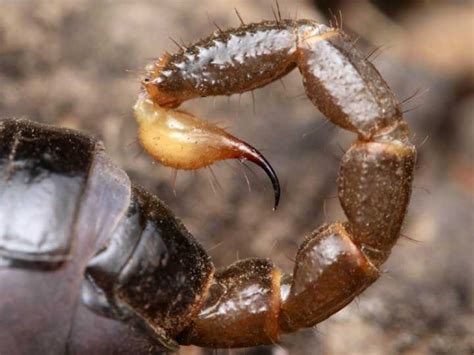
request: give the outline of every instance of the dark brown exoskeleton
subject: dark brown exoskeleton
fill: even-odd
[[[105,354],[156,353],[178,345],[173,340],[198,312],[213,270],[212,264],[204,250],[160,200],[131,183],[127,175],[105,155],[102,144],[90,137],[75,131],[60,129],[23,120],[0,120],[0,354]]]
[[[0,344],[13,344],[22,331],[31,338],[46,320],[54,324],[58,303],[63,311],[55,337],[48,333],[55,350],[67,349],[73,351],[113,334],[122,337],[141,350],[156,341],[171,349],[179,343],[218,348],[239,347],[278,342],[280,334],[315,325],[346,305],[378,278],[380,265],[386,260],[398,238],[409,201],[416,154],[399,103],[376,69],[363,57],[343,31],[307,20],[283,20],[247,25],[226,31],[219,31],[174,55],[167,54],[149,67],[135,110],[141,144],[153,157],[166,165],[181,169],[195,169],[229,158],[248,159],[262,166],[272,179],[277,206],[280,186],[272,167],[257,150],[221,129],[175,108],[190,98],[245,92],[269,84],[298,66],[308,97],[330,121],[357,134],[358,138],[344,155],[338,181],[339,198],[349,221],[322,226],[305,239],[297,254],[293,274],[285,274],[268,259],[244,259],[216,272],[202,248],[158,199],[131,185],[126,175],[105,157],[100,144],[75,132],[64,132],[20,121],[6,121],[0,124],[0,166],[3,177],[0,181],[0,259],[4,265],[0,272],[0,315],[0,328],[26,318],[23,313],[8,312],[13,302],[24,302],[24,313],[38,312],[36,330],[26,331],[21,327],[0,335]],[[17,283],[30,283],[37,294],[15,294]],[[90,324],[97,324],[97,333],[90,331]],[[57,273],[57,278],[47,278],[48,273]]]

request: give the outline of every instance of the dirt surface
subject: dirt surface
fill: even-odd
[[[272,212],[272,195],[269,183],[260,171],[253,172],[237,163],[219,164],[213,168],[216,180],[209,170],[179,173],[174,195],[170,170],[152,163],[135,142],[136,127],[131,110],[138,91],[140,74],[146,63],[175,48],[169,37],[187,43],[215,31],[213,20],[221,27],[234,27],[240,24],[232,9],[235,5],[247,23],[272,18],[271,1],[204,0],[116,1],[71,0],[29,1],[0,0],[0,117],[27,117],[34,120],[83,130],[101,138],[113,158],[134,180],[157,194],[182,218],[189,229],[209,251],[218,267],[248,256],[269,257],[290,273],[294,254],[305,235],[324,222],[344,219],[336,194],[336,179],[340,157],[355,137],[328,123],[304,96],[298,72],[255,93],[255,106],[251,94],[188,102],[184,107],[197,115],[221,123],[237,136],[262,149],[281,179],[283,196],[278,212]],[[361,37],[357,45],[367,53],[379,45],[385,46],[371,58],[399,98],[403,99],[420,90],[416,96],[405,103],[406,113],[419,153],[413,196],[401,239],[383,268],[386,272],[374,285],[349,306],[315,328],[286,336],[280,346],[227,351],[221,353],[279,354],[471,354],[474,350],[473,282],[474,192],[473,146],[474,138],[474,10],[472,2],[413,2],[405,1],[390,7],[359,1],[336,1],[331,3],[335,14],[341,9],[344,30]],[[280,1],[285,17],[311,18],[326,22],[327,2],[300,1]],[[200,354],[208,351],[193,347],[182,347],[181,354]],[[251,193],[245,179],[250,179]]]

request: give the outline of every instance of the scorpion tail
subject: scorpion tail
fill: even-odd
[[[177,337],[180,343],[216,347],[238,347],[277,342],[281,334],[313,326],[327,318],[349,303],[380,276],[379,267],[388,257],[399,236],[410,197],[416,151],[409,139],[409,129],[403,118],[398,100],[375,68],[360,54],[346,35],[337,29],[320,35],[319,28],[303,24],[299,30],[297,66],[303,76],[306,93],[313,103],[334,124],[357,133],[358,138],[343,156],[338,179],[338,196],[348,220],[324,225],[312,233],[302,244],[298,250],[292,275],[285,275],[268,260],[259,259],[242,260],[216,272],[198,317]]]

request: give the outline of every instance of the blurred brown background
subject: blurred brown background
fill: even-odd
[[[218,267],[248,256],[271,257],[278,265],[289,271],[298,245],[309,232],[322,223],[344,218],[337,199],[335,181],[340,157],[355,136],[330,126],[304,96],[300,76],[296,71],[284,79],[284,87],[278,82],[255,92],[255,109],[250,94],[188,102],[185,107],[201,117],[220,122],[239,137],[262,149],[278,173],[283,187],[282,202],[277,212],[272,212],[272,193],[267,179],[256,169],[254,174],[238,163],[222,163],[214,168],[218,183],[207,169],[196,173],[179,172],[174,196],[169,169],[153,164],[134,142],[136,128],[131,109],[138,91],[140,74],[146,63],[175,48],[169,37],[188,43],[215,31],[212,20],[223,27],[239,26],[233,7],[237,7],[247,23],[272,18],[272,1],[218,0],[101,1],[87,0],[0,1],[0,117],[27,117],[34,120],[83,130],[101,138],[115,161],[128,172],[132,179],[160,196],[182,218],[189,229],[209,251]],[[419,92],[404,104],[419,154],[413,197],[401,238],[385,267],[385,275],[353,303],[315,328],[286,336],[280,346],[208,353],[296,354],[472,354],[474,350],[473,328],[474,174],[473,163],[474,145],[474,1],[341,1],[279,0],[284,16],[315,19],[328,23],[331,11],[339,18],[340,9],[344,30],[360,38],[357,45],[367,53],[382,46],[371,58],[401,100]],[[180,349],[182,354],[200,354],[208,351],[190,347]],[[248,191],[245,175],[250,179],[252,191]]]

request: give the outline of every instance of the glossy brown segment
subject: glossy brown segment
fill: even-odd
[[[121,222],[124,215],[128,209],[132,192],[131,182],[125,172],[112,162],[102,149],[94,154],[94,159],[89,171],[88,181],[82,199],[80,211],[76,221],[77,240],[83,241],[83,245],[88,247],[85,261],[90,264],[91,248],[95,251],[101,249]],[[141,325],[132,323],[113,316],[106,299],[99,307],[105,307],[99,311],[97,304],[91,305],[86,288],[88,283],[83,280],[78,301],[71,319],[72,323],[69,332],[65,354],[127,354],[131,352],[138,354],[160,353],[164,348],[155,334],[146,333]],[[103,313],[109,313],[106,318]],[[120,338],[120,342],[115,341]]]
[[[96,146],[96,141],[75,131],[52,128],[44,130],[39,126],[25,120],[2,120],[0,124],[0,205],[0,256],[6,255],[19,261],[32,261],[51,264],[63,262],[69,258],[72,240],[70,234],[84,187],[88,168],[91,163]]]
[[[297,254],[290,293],[283,296],[280,324],[283,332],[291,332],[303,327],[310,327],[325,319],[342,308],[349,303],[368,286],[378,278],[379,272],[370,262],[351,239],[351,237],[345,227],[339,223],[324,226],[314,232],[301,246]]]
[[[131,256],[121,270],[116,286],[117,298],[133,309],[134,313],[143,318],[150,327],[164,329],[172,339],[196,317],[204,301],[203,297],[209,285],[214,269],[209,257],[198,243],[189,233],[182,224],[162,202],[154,196],[137,187],[133,191],[139,207],[140,236]]]
[[[245,25],[238,28],[224,31],[216,31],[213,35],[192,44],[175,54],[166,54],[156,63],[151,65],[143,82],[144,87],[153,100],[164,107],[177,107],[181,103],[192,98],[219,95],[229,95],[249,91],[265,85],[286,74],[296,66],[296,21],[286,20],[279,23],[272,21],[267,21],[256,24]]]
[[[271,261],[259,259],[246,259],[235,263],[224,269],[217,272],[207,295],[205,303],[198,316],[188,330],[180,336],[180,344],[192,344],[209,347],[218,348],[240,347],[277,342],[279,337],[278,318],[280,303],[280,296],[279,292],[280,274],[279,270],[274,267]]]
[[[298,67],[303,76],[303,81],[307,95],[317,108],[332,122],[342,127],[360,134],[363,138],[367,139],[374,135],[377,131],[398,121],[402,118],[399,104],[390,89],[374,66],[355,48],[350,38],[339,30],[334,30],[319,36],[305,34],[299,46]]]
[[[371,259],[376,265],[380,265],[388,256],[392,247],[396,242],[399,236],[402,223],[406,213],[411,193],[411,186],[415,161],[415,149],[413,145],[399,142],[363,142],[357,141],[344,155],[338,180],[340,201],[349,221],[348,227],[354,241]]]

